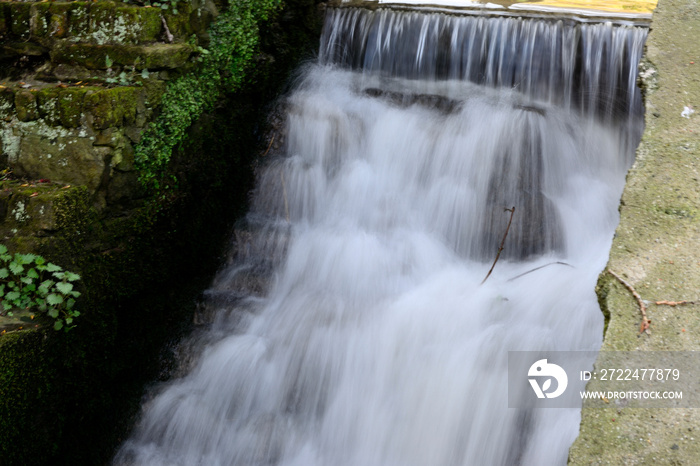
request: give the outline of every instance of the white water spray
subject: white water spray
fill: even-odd
[[[596,350],[601,344],[603,321],[594,292],[596,279],[607,259],[625,175],[634,154],[626,115],[639,96],[621,96],[628,108],[622,121],[604,109],[594,112],[577,97],[574,85],[547,94],[500,88],[498,82],[475,83],[463,76],[407,76],[345,63],[322,52],[321,64],[310,66],[289,100],[284,152],[261,173],[249,222],[250,238],[237,240],[236,261],[220,273],[208,294],[217,313],[206,346],[190,373],[169,384],[144,406],[144,414],[132,438],[121,447],[114,464],[163,465],[404,466],[481,465],[565,465],[568,449],[577,435],[580,413],[574,409],[508,410],[507,351]],[[340,36],[368,51],[369,37],[347,39],[348,12],[330,13],[323,44],[326,51],[338,46]],[[513,205],[517,208],[503,253],[490,278],[480,285],[498,250]],[[407,28],[400,14],[362,12],[363,21],[378,21],[370,15],[384,14],[384,24]],[[626,48],[622,53],[628,74],[635,71],[637,59]],[[393,54],[390,28],[384,31],[388,56]],[[271,270],[271,282],[253,279]],[[419,30],[431,31],[427,18]],[[621,72],[599,67],[598,73]],[[532,26],[533,35],[547,26]],[[565,33],[581,38],[581,30]],[[611,36],[622,31],[600,31]]]

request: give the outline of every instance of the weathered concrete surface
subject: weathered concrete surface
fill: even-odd
[[[700,18],[700,3],[696,0],[660,0],[654,15],[642,72],[646,96],[646,131],[637,153],[637,160],[629,173],[620,209],[621,219],[612,248],[608,267],[629,282],[649,304],[650,332],[639,335],[641,317],[637,304],[628,290],[607,273],[600,276],[598,290],[601,307],[609,313],[610,319],[603,345],[604,350],[674,351],[683,350],[700,350],[700,180]],[[578,465],[603,464],[624,465],[700,465],[700,409],[635,409],[619,407],[612,402],[607,409],[583,409],[580,435],[570,450],[569,464]],[[688,300],[697,303],[674,307],[653,304],[661,300],[677,301]],[[680,115],[686,106],[694,106],[696,112],[686,119]]]

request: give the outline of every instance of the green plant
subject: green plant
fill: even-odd
[[[61,267],[46,261],[43,257],[33,254],[9,254],[7,248],[0,243],[0,301],[4,314],[12,316],[12,309],[23,309],[34,308],[54,319],[54,329],[59,330],[63,329],[67,331],[76,326],[72,321],[81,314],[74,307],[76,300],[81,294],[74,289],[74,282],[80,279],[79,275],[68,271],[64,271]]]
[[[211,41],[207,50],[197,47],[199,65],[196,72],[190,73],[170,82],[162,99],[160,116],[150,126],[135,149],[135,159],[139,172],[140,180],[144,186],[156,192],[160,191],[167,180],[164,174],[174,148],[184,140],[188,128],[204,112],[212,109],[222,92],[235,92],[244,83],[259,40],[259,24],[268,19],[269,15],[281,7],[281,0],[231,0],[226,11],[220,15],[209,30]]]

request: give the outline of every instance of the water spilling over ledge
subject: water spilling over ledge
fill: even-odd
[[[260,174],[247,224],[233,245],[232,265],[221,271],[208,293],[212,319],[196,346],[205,346],[191,371],[158,392],[145,406],[142,421],[115,458],[115,464],[354,465],[495,465],[566,464],[567,451],[578,431],[578,410],[508,410],[507,352],[511,350],[596,350],[601,343],[603,322],[593,291],[597,275],[605,263],[617,217],[618,198],[641,130],[639,90],[633,85],[646,31],[636,27],[496,18],[342,9],[328,14],[318,63],[307,66],[288,100],[283,152],[274,155]],[[512,206],[516,213],[494,275],[480,285],[500,245]],[[533,396],[528,386],[519,396]]]

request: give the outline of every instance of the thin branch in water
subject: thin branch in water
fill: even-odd
[[[624,286],[630,291],[636,300],[639,306],[642,319],[640,326],[640,334],[645,332],[648,334],[650,333],[649,328],[651,320],[647,318],[646,311],[646,306],[643,301],[641,297],[635,289],[631,285],[612,270],[608,269],[607,271],[614,277]]]
[[[576,268],[575,267],[567,263],[559,261],[555,261],[535,268],[508,279],[509,282],[515,280],[524,276],[528,274],[549,266],[552,265],[564,265],[572,268]]]
[[[265,152],[262,156],[263,157],[265,157],[268,153],[269,152],[274,141],[275,135],[273,135],[267,148]]]
[[[481,286],[488,279],[492,272],[499,258],[502,251],[503,251],[505,242],[510,228],[515,210],[515,205],[510,209],[504,209],[504,211],[510,211],[511,213],[509,221],[495,259],[491,267],[483,281],[481,282]]]

